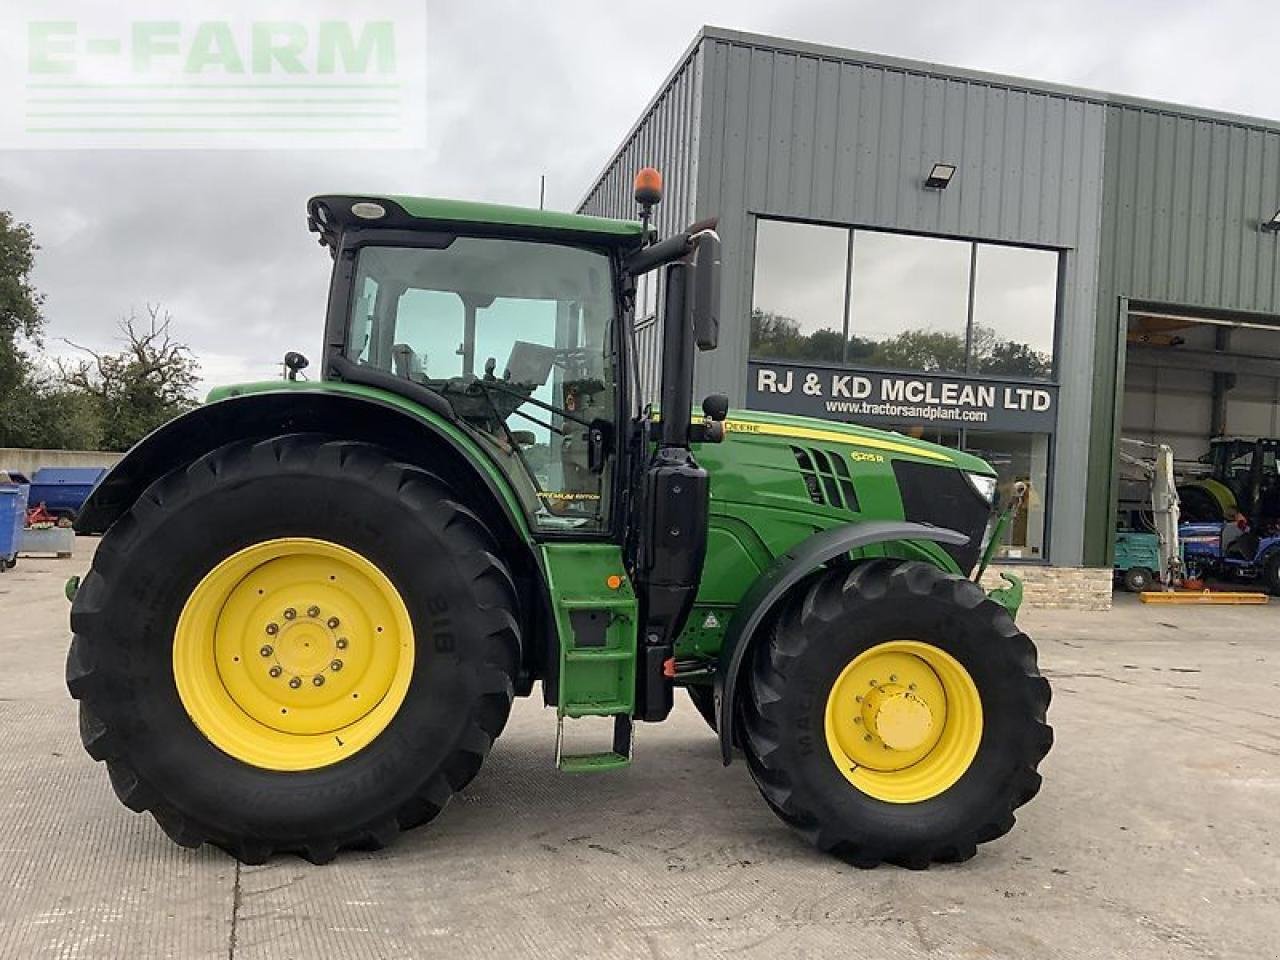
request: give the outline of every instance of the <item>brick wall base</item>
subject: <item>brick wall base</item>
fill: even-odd
[[[1113,575],[1111,570],[1103,568],[1020,565],[998,566],[993,564],[984,574],[981,585],[988,589],[1005,585],[999,574],[1002,569],[1022,578],[1024,582],[1024,594],[1023,609],[1053,609],[1108,610],[1112,603]]]

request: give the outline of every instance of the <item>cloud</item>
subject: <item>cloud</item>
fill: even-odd
[[[32,223],[42,247],[35,279],[46,295],[50,339],[65,337],[96,347],[111,346],[117,318],[148,303],[162,303],[174,314],[176,330],[204,360],[205,382],[276,376],[286,349],[318,350],[330,260],[304,228],[304,202],[311,194],[336,191],[401,192],[537,204],[539,175],[548,177],[548,206],[567,209],[576,202],[704,21],[838,45],[1256,114],[1276,110],[1269,46],[1280,25],[1280,6],[1236,0],[1225,2],[922,2],[910,5],[826,0],[780,4],[748,0],[694,4],[660,0],[636,7],[583,2],[504,2],[431,3],[428,9],[428,148],[421,151],[61,151],[0,153],[0,207]]]

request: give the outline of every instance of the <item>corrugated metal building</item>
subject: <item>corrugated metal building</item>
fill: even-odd
[[[1268,327],[1280,321],[1280,242],[1262,226],[1280,206],[1280,124],[1054,85],[704,27],[579,205],[584,213],[632,217],[631,175],[646,163],[663,169],[668,187],[658,224],[664,233],[696,219],[718,215],[725,250],[721,347],[699,358],[699,389],[728,392],[733,403],[880,424],[971,448],[1032,488],[1030,509],[1002,552],[1006,560],[1108,566],[1115,511],[1119,430],[1156,440],[1176,426],[1180,457],[1225,430],[1276,434],[1280,371],[1280,340]],[[659,291],[645,289],[636,316],[647,384],[656,384]],[[1211,354],[1206,383],[1187,386],[1187,369]]]

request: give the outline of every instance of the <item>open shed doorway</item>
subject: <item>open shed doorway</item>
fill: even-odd
[[[1168,444],[1173,450],[1184,521],[1230,521],[1242,514],[1254,530],[1280,522],[1280,485],[1277,481],[1276,454],[1280,441],[1280,319],[1217,315],[1129,304],[1121,436],[1153,444]],[[1150,502],[1147,481],[1121,463],[1119,505],[1121,526],[1141,527],[1138,513]]]

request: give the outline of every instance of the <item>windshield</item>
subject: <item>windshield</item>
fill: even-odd
[[[539,525],[552,528],[598,527],[604,522],[604,474],[589,463],[587,436],[593,423],[611,425],[615,414],[615,371],[610,341],[613,313],[611,264],[607,254],[587,249],[518,240],[460,237],[441,249],[368,246],[359,252],[347,342],[347,356],[444,393],[458,415],[496,450]]]

